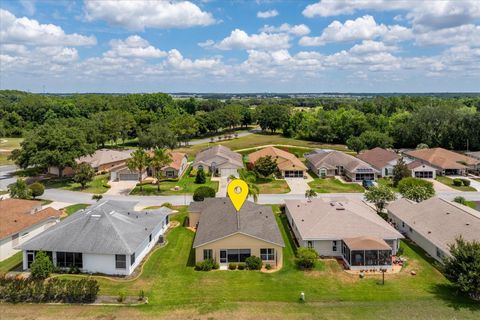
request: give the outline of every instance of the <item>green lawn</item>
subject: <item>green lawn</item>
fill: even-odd
[[[259,188],[259,189],[260,194],[277,194],[286,193],[290,192],[290,188],[288,186],[287,182],[283,179],[278,180],[273,178],[266,179],[258,178],[257,179],[256,184]]]
[[[71,205],[64,208],[65,212],[67,215],[68,216],[72,214],[81,209],[84,209],[90,205],[88,204],[73,204],[75,205]]]
[[[309,171],[310,176],[315,179],[307,184],[312,188],[312,189],[318,193],[361,193],[366,190],[360,185],[356,183],[345,183],[335,178],[330,177],[324,178],[320,178],[311,171]]]
[[[195,233],[183,227],[174,228],[167,236],[168,244],[154,252],[144,265],[143,274],[136,280],[126,281],[98,278],[101,288],[100,294],[115,295],[124,290],[128,295],[136,296],[140,290],[144,290],[149,299],[149,304],[134,308],[52,305],[35,305],[35,310],[29,306],[2,305],[6,317],[24,317],[34,310],[37,317],[42,318],[56,317],[60,313],[91,319],[91,318],[142,319],[161,317],[172,319],[222,319],[227,318],[254,319],[392,319],[477,319],[480,315],[480,304],[455,296],[450,284],[425,256],[422,250],[408,242],[402,242],[404,256],[408,258],[408,265],[398,274],[385,276],[385,285],[380,284],[381,276],[368,276],[364,279],[343,272],[337,263],[332,261],[320,261],[315,270],[308,272],[297,270],[293,263],[295,247],[286,230],[287,220],[278,215],[278,206],[274,206],[281,232],[286,244],[284,251],[284,266],[280,271],[268,274],[255,271],[221,271],[201,272],[193,270],[193,255],[192,244]],[[184,206],[180,213],[171,218],[183,222],[186,216]],[[298,303],[299,292],[305,292],[306,303]],[[416,270],[417,276],[409,275],[412,270]]]
[[[143,192],[140,191],[140,187],[136,186],[131,192],[130,195],[172,195],[193,194],[196,189],[201,186],[207,186],[212,188],[217,191],[218,189],[218,181],[211,181],[211,178],[207,176],[206,183],[204,184],[195,184],[195,177],[190,177],[187,172],[178,180],[168,180],[168,179],[161,181],[160,186],[161,191],[158,192],[158,185],[149,184],[143,185]],[[176,186],[180,186],[181,190],[178,191],[172,190]]]
[[[23,257],[22,252],[19,252],[5,260],[1,261],[0,262],[0,273],[5,273],[13,269],[16,269],[22,262]]]
[[[98,194],[102,194],[106,192],[109,188],[105,187],[108,183],[109,176],[108,175],[99,175],[94,177],[93,181],[87,184],[86,188],[82,190],[80,184],[75,182],[69,178],[59,179],[52,179],[43,181],[46,188],[56,188],[68,190],[73,191],[79,191],[89,193]]]
[[[23,140],[23,138],[7,138],[3,137],[5,138],[0,138],[0,165],[6,165],[13,164],[13,162],[12,161],[7,159],[11,151],[20,147],[20,144]]]
[[[454,186],[453,183],[453,179],[445,176],[438,176],[437,175],[436,180],[454,189],[461,191],[477,191],[476,189],[470,186]]]

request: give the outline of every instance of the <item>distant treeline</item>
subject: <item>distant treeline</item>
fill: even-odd
[[[480,96],[441,97],[423,96],[377,96],[368,98],[350,97],[207,99],[186,98],[178,100],[165,93],[114,95],[101,94],[41,95],[17,91],[0,91],[0,136],[25,137],[22,152],[15,155],[17,161],[21,166],[50,162],[51,152],[39,159],[39,151],[47,150],[68,153],[70,158],[108,144],[135,139],[142,147],[174,147],[194,137],[254,124],[258,124],[265,131],[282,133],[286,136],[328,143],[347,143],[354,150],[376,146],[403,148],[413,148],[420,144],[463,150],[480,150]],[[69,150],[68,144],[77,146],[78,152]]]

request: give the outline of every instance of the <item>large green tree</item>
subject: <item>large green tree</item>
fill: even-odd
[[[253,170],[259,177],[263,177],[265,178],[270,176],[277,171],[277,164],[275,160],[269,155],[267,155],[267,156],[259,158],[255,163],[253,169]]]
[[[153,152],[153,153],[150,160],[150,165],[153,169],[157,180],[157,189],[160,193],[160,186],[162,175],[162,168],[168,165],[172,162],[172,159],[169,154],[165,149],[160,148],[156,148]]]
[[[392,178],[393,186],[395,186],[396,187],[401,180],[408,177],[411,177],[411,172],[404,160],[402,156],[393,167]]]
[[[290,114],[290,110],[288,106],[268,105],[261,105],[256,108],[255,116],[258,123],[263,131],[269,130],[274,133],[278,130],[283,127],[284,123],[288,120]]]
[[[26,199],[30,199],[31,196],[30,191],[26,182],[22,179],[17,179],[17,181],[9,186],[9,193],[11,198]]]
[[[138,172],[140,191],[143,192],[143,186],[142,181],[143,173],[148,166],[150,162],[150,158],[146,151],[142,149],[137,149],[131,154],[131,158],[127,160],[127,167],[132,171],[138,171]]]
[[[369,202],[373,203],[376,208],[378,214],[382,213],[387,203],[395,200],[396,196],[394,192],[387,186],[380,185],[378,186],[374,186],[369,188],[365,193],[365,199]]]
[[[74,167],[74,171],[73,180],[81,185],[81,190],[85,189],[86,185],[93,180],[95,173],[94,169],[92,168],[90,164],[83,162],[82,163],[76,164]]]

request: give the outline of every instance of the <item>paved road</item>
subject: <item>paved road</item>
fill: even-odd
[[[0,190],[6,190],[8,186],[16,181],[16,179],[13,175],[14,172],[17,171],[17,167],[14,165],[8,165],[4,166],[0,166]]]

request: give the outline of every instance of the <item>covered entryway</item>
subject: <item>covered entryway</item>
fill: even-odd
[[[432,171],[416,171],[415,173],[415,177],[418,178],[425,178],[432,179],[434,178],[433,173]]]

